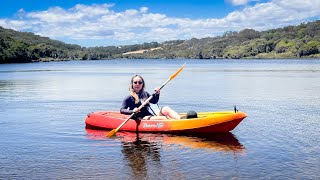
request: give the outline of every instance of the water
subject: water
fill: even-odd
[[[319,135],[320,131],[320,60],[156,60],[119,60],[97,61],[79,61],[0,65],[0,179],[151,179],[308,179],[319,179],[320,159]],[[161,91],[160,105],[168,105],[180,113],[190,110],[201,111],[219,111],[232,110],[235,104],[239,110],[247,113],[248,117],[230,133],[203,137],[191,136],[178,136],[167,134],[139,134],[138,140],[135,133],[119,132],[114,139],[105,138],[106,131],[85,130],[84,120],[88,112],[107,110],[119,110],[122,99],[127,95],[130,77],[139,73],[146,79],[146,87],[149,92],[166,81],[184,62],[188,62],[185,69]]]

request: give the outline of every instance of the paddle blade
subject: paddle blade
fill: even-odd
[[[117,129],[114,129],[111,131],[107,134],[106,133],[106,137],[112,137],[116,135],[117,131]]]
[[[184,63],[182,67],[174,74],[169,77],[169,80],[171,80],[177,76],[183,69],[186,63]]]

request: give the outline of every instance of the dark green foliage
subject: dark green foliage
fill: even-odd
[[[16,40],[13,39],[9,37],[1,36],[0,39],[0,63],[20,63],[29,62],[30,60],[30,53],[29,53],[27,44],[23,42]]]
[[[282,28],[270,30],[262,32],[257,32],[245,30],[231,36],[228,36],[229,38],[237,36],[238,38],[224,48],[224,52],[223,57],[230,58],[244,58],[248,57],[253,58],[288,58],[311,57],[320,57],[319,53],[320,53],[319,47],[320,39],[320,20],[312,22],[304,23],[298,26],[289,26]],[[240,36],[238,35],[246,31],[245,35]],[[247,40],[244,39],[247,37]],[[239,45],[239,41],[241,42]]]
[[[39,36],[32,33],[20,32],[15,31],[10,29],[5,29],[0,26],[0,63],[16,63],[37,61],[44,60],[53,60],[76,59],[80,59],[79,56],[84,53],[84,49],[77,45],[66,44],[62,42]]]
[[[298,50],[297,54],[299,57],[304,56],[315,54],[316,54],[320,53],[320,41],[311,41],[306,44],[303,44]]]
[[[176,40],[159,43],[155,42],[139,44],[118,46],[96,47],[86,48],[75,45],[65,43],[36,35],[32,33],[20,32],[0,27],[0,63],[19,63],[37,61],[74,60],[82,60],[126,58],[135,59],[140,58],[149,59],[168,58],[166,59],[179,58],[202,59],[229,58],[281,58],[320,57],[320,20],[301,24],[297,26],[291,26],[259,32],[252,29],[245,29],[239,32],[231,31],[227,31],[220,37],[210,37],[199,39],[193,38],[189,40]],[[139,53],[134,51],[143,50]]]

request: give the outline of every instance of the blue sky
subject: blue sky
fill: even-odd
[[[120,45],[134,44],[153,41],[160,42],[169,40],[198,38],[211,37],[222,35],[225,31],[239,31],[246,28],[251,28],[259,31],[291,25],[296,25],[301,23],[320,19],[320,0],[74,0],[73,0],[0,0],[0,26],[25,32],[32,32],[39,35],[48,37],[68,43],[77,44],[88,47],[97,46]]]

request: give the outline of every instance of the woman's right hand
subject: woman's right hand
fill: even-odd
[[[135,114],[141,111],[137,108],[134,108],[133,110],[133,114],[134,112]]]

